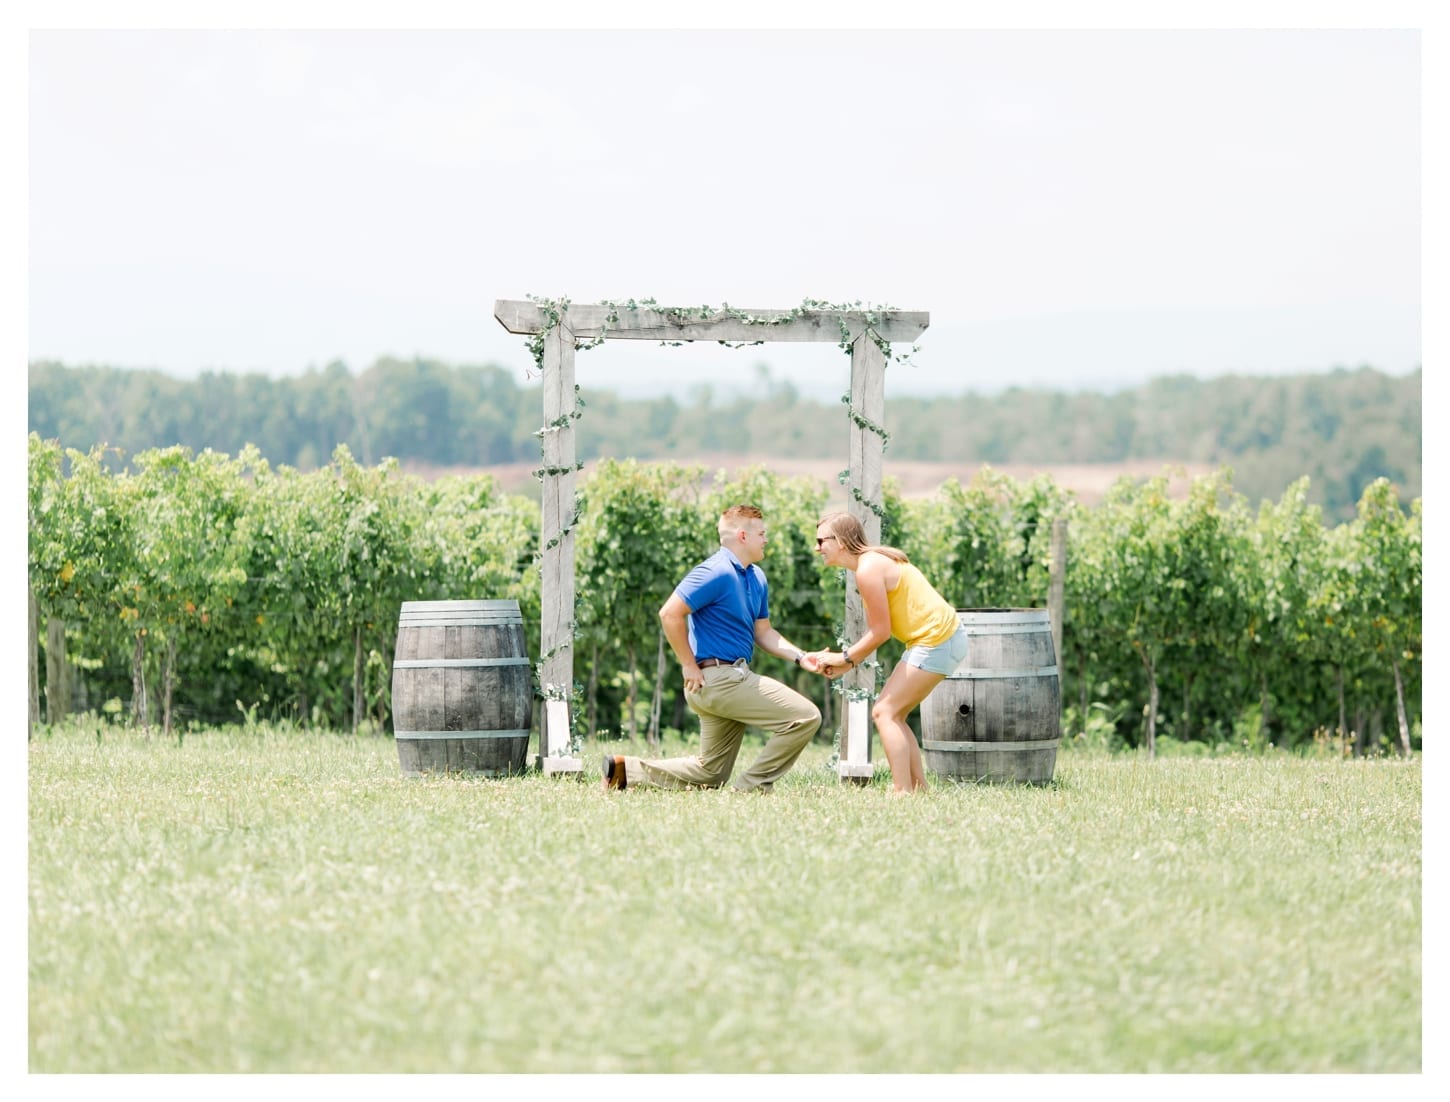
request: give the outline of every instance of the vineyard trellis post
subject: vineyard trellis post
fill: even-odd
[[[1065,668],[1065,660],[1063,656],[1063,631],[1065,615],[1065,588],[1068,521],[1064,516],[1054,518],[1051,530],[1048,604],[1055,660],[1061,670]]]
[[[35,726],[39,723],[38,617],[37,601],[33,588],[28,587],[28,600],[27,635],[29,659],[28,668],[28,739],[33,738]]]
[[[704,341],[722,343],[831,342],[849,349],[851,360],[848,510],[862,522],[871,543],[880,539],[885,367],[889,343],[914,341],[930,325],[928,312],[842,308],[713,311],[610,304],[544,304],[531,300],[497,300],[494,316],[508,332],[542,340],[544,419],[541,602],[541,686],[547,698],[541,730],[539,764],[547,772],[577,771],[576,759],[566,756],[573,729],[568,711],[573,682],[574,544],[576,454],[573,433],[575,395],[574,350],[581,343],[615,339],[650,340],[671,344]],[[867,698],[874,685],[874,673],[861,668],[847,675],[848,706],[842,710],[842,743],[838,771],[841,780],[860,780],[871,776]],[[864,611],[852,575],[848,574],[844,630],[854,639],[865,631]]]
[[[66,656],[65,623],[60,617],[48,616],[46,626],[46,670],[45,711],[47,724],[56,724],[69,714],[71,709],[71,668]]]

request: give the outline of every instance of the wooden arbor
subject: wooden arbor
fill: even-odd
[[[576,415],[575,352],[577,345],[607,338],[675,342],[824,342],[849,345],[851,362],[849,448],[850,512],[862,522],[868,542],[879,542],[883,439],[877,430],[884,420],[885,344],[914,341],[930,325],[928,312],[843,310],[725,310],[713,314],[664,308],[626,308],[608,304],[546,304],[532,301],[498,300],[494,315],[508,332],[542,339],[543,411],[541,686],[546,698],[539,763],[545,772],[578,772],[580,763],[564,754],[570,740],[568,702],[573,681],[574,547],[576,451],[572,424]],[[848,694],[838,772],[842,780],[871,776],[867,698],[874,685],[870,671],[857,669],[844,676]],[[845,617],[847,640],[857,638],[865,629],[864,611],[852,575],[848,574]]]

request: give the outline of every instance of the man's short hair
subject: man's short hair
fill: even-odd
[[[727,541],[732,533],[743,529],[748,521],[755,520],[763,520],[763,514],[758,507],[746,504],[735,504],[726,509],[719,521],[719,535],[722,542]]]

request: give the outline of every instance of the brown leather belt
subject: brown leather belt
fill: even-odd
[[[712,668],[718,666],[726,666],[733,665],[736,663],[716,658],[697,659],[697,666],[701,669]]]

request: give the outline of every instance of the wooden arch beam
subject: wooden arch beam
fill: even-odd
[[[630,309],[603,304],[571,304],[566,307],[569,328],[578,340],[625,339],[678,341],[783,342],[842,342],[844,329],[847,341],[853,341],[869,327],[888,342],[912,342],[929,326],[928,312],[889,310],[868,312],[855,310],[736,310],[700,317],[694,309],[648,308]],[[532,301],[500,300],[495,303],[495,318],[511,333],[535,336],[548,328],[543,308]]]

